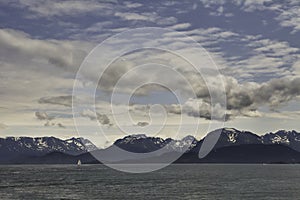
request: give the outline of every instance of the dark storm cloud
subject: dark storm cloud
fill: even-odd
[[[227,88],[230,88],[226,91],[227,95],[227,108],[230,110],[253,109],[257,109],[257,107],[264,105],[268,105],[271,109],[281,105],[282,103],[286,103],[296,97],[300,95],[300,78],[280,78],[278,79],[273,79],[265,83],[259,84],[246,84],[242,85],[232,84],[234,82],[227,82]]]
[[[209,92],[204,92],[202,85],[198,90],[201,93],[197,94],[198,99],[191,99],[181,106],[176,104],[165,106],[169,113],[178,114],[186,114],[190,116],[202,118],[210,120],[211,118],[223,120],[230,120],[237,116],[257,117],[261,115],[258,111],[259,107],[264,106],[268,106],[270,110],[275,109],[281,105],[286,103],[299,96],[300,96],[300,78],[283,78],[273,79],[267,82],[259,84],[257,83],[247,83],[241,84],[235,79],[231,77],[224,77],[225,90],[226,94],[226,106],[218,104],[212,106],[211,103]],[[226,114],[221,110],[226,108]]]
[[[254,91],[254,96],[253,96],[255,103],[259,104],[260,103],[266,103],[272,107],[275,107],[283,103],[287,102],[300,95],[300,78],[296,78],[292,79],[288,78],[282,78],[280,79],[274,79],[265,84],[262,85],[258,90]]]
[[[238,84],[237,82],[233,81],[226,81],[226,86],[227,109],[233,116],[242,115],[251,117],[252,116],[257,116],[257,111],[259,107],[264,106],[268,106],[271,110],[277,108],[283,104],[287,103],[300,95],[300,78],[296,77],[297,78],[291,77],[281,78],[273,79],[267,82],[261,84],[253,83]]]

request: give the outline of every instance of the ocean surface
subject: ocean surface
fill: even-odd
[[[189,165],[171,165],[161,170],[149,173],[141,174],[132,174],[116,171],[105,166],[101,165],[83,165],[79,166],[65,165],[30,165],[0,166],[0,200],[11,199],[123,199],[204,199],[290,199],[300,199],[300,165],[251,165],[191,164]]]

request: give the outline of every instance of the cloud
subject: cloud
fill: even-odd
[[[279,77],[289,75],[289,70],[298,75],[297,69],[299,68],[297,63],[299,51],[296,44],[290,44],[284,41],[280,35],[280,40],[275,40],[277,33],[272,40],[260,35],[243,35],[243,29],[233,33],[234,27],[224,29],[216,27],[200,28],[192,30],[185,30],[202,25],[196,22],[187,20],[182,14],[175,15],[171,12],[191,12],[190,8],[186,7],[188,3],[166,1],[161,3],[162,6],[149,6],[149,11],[145,11],[144,3],[123,2],[119,3],[109,2],[101,2],[92,0],[82,1],[77,0],[67,1],[54,0],[50,2],[44,1],[22,0],[12,4],[24,9],[25,17],[32,17],[41,20],[41,25],[45,20],[54,21],[66,20],[66,22],[73,17],[81,17],[95,15],[106,17],[95,17],[96,21],[91,21],[92,27],[88,23],[83,25],[75,20],[63,29],[59,27],[61,34],[52,36],[52,29],[48,35],[43,35],[43,30],[37,31],[30,35],[23,32],[10,29],[2,29],[0,33],[1,82],[0,86],[2,97],[1,101],[10,108],[29,110],[32,116],[32,110],[46,109],[58,105],[54,109],[69,109],[71,105],[71,100],[66,98],[61,91],[70,91],[73,82],[72,78],[83,57],[86,53],[77,50],[81,48],[80,41],[75,45],[73,41],[51,39],[46,37],[61,38],[78,38],[86,40],[99,40],[100,36],[106,38],[114,32],[118,32],[144,24],[172,27],[192,37],[210,51],[214,58],[220,65],[228,76],[235,76],[235,80],[230,77],[226,78],[228,102],[228,110],[230,117],[242,115],[252,117],[260,116],[259,106],[267,105],[272,109],[293,99],[296,94],[291,94],[293,89],[289,89],[291,80],[285,79],[273,79],[280,82],[277,86],[269,81],[270,77]],[[274,4],[267,0],[244,1],[234,0],[233,2],[246,12],[268,9],[273,9],[279,17],[275,18],[282,27],[291,27],[296,30],[298,25],[298,1],[290,0],[282,6]],[[210,110],[209,93],[200,78],[187,75],[191,79],[199,99],[191,100],[184,105],[183,113],[191,116],[209,119],[211,114]],[[107,72],[107,76],[103,78],[103,91],[110,91],[120,76],[131,68],[124,62]],[[220,4],[213,8],[215,16],[226,16],[228,12],[227,1],[205,1],[205,6],[211,2]],[[178,83],[176,78],[171,78],[158,73],[156,80],[168,78],[183,91],[187,89]],[[256,92],[262,91],[263,86],[275,93],[262,96]],[[175,37],[170,39],[170,45],[177,45],[181,48],[182,43]],[[136,76],[132,76],[124,87],[124,91],[136,81]],[[138,79],[152,80],[149,74],[139,74]],[[107,116],[95,116],[92,120],[101,119],[103,123],[107,123]],[[88,26],[85,36],[75,32]],[[200,11],[201,7],[195,3],[189,3],[192,8]],[[164,60],[177,64],[172,58],[166,56]],[[154,55],[151,54],[139,57],[144,60]],[[202,101],[200,113],[196,101]],[[285,85],[286,89],[278,89],[280,84]],[[165,54],[161,53],[157,58],[162,59]],[[49,96],[40,98],[45,92]],[[154,88],[148,87],[147,90],[151,92]],[[259,83],[246,83],[250,81],[256,81]],[[91,71],[90,74],[96,74],[96,71]],[[294,7],[289,6],[293,1]],[[184,69],[185,65],[179,64]],[[174,107],[173,112],[178,112]],[[30,26],[26,30],[31,31]],[[299,83],[296,80],[293,84]]]
[[[162,2],[158,3],[154,6],[149,6],[148,12],[144,11],[143,7],[146,7],[143,2],[135,2],[127,1],[121,2],[113,0],[109,1],[85,0],[74,0],[66,1],[54,0],[50,2],[43,0],[38,2],[33,0],[13,0],[10,4],[4,2],[5,6],[25,10],[23,14],[26,19],[34,20],[44,18],[58,25],[67,29],[67,38],[81,38],[86,41],[88,36],[90,40],[96,36],[89,34],[86,35],[78,32],[85,32],[82,28],[80,22],[73,21],[69,22],[63,17],[73,17],[90,15],[95,16],[94,18],[98,23],[102,16],[103,19],[110,19],[114,25],[122,24],[126,28],[130,28],[135,27],[137,21],[144,22],[150,22],[154,25],[171,25],[176,23],[177,19],[171,15],[172,16],[167,16],[163,13],[170,8]],[[120,32],[112,29],[117,29],[122,27],[111,26],[111,29],[102,29],[97,35],[101,34],[106,36],[101,41],[105,38],[111,35],[112,32]],[[124,20],[130,22],[125,24],[124,24]],[[189,5],[188,3],[184,3],[184,5]],[[110,34],[106,35],[109,31]],[[184,6],[187,9],[191,9]],[[94,21],[90,19],[91,22]]]
[[[285,77],[283,78],[277,78],[261,84],[255,83],[248,83],[240,84],[233,78],[227,78],[225,83],[226,87],[227,104],[227,108],[232,115],[256,116],[260,116],[260,113],[258,111],[259,107],[264,106],[268,106],[271,110],[275,109],[288,102],[294,99],[300,95],[300,78],[289,78]]]
[[[172,26],[168,27],[171,29],[178,30],[184,30],[189,28],[190,26],[191,28],[191,24],[189,23],[179,23],[181,24],[176,24]]]
[[[225,117],[221,112],[213,114],[219,119],[224,118],[228,120],[236,116],[243,116],[256,117],[260,116],[259,107],[266,105],[271,109],[287,102],[299,95],[297,89],[289,89],[293,84],[297,83],[297,79],[281,78],[277,77],[287,75],[287,70],[283,68],[287,64],[295,62],[300,49],[292,47],[286,42],[282,42],[275,40],[266,39],[261,36],[256,36],[250,35],[242,36],[236,33],[214,27],[209,29],[186,31],[187,35],[202,36],[202,40],[210,41],[222,44],[232,43],[240,38],[243,42],[241,45],[251,48],[252,54],[244,56],[244,58],[238,58],[230,61],[224,60],[224,71],[228,71],[227,76],[221,77],[217,77],[213,74],[206,78],[210,79],[212,86],[217,81],[224,79],[226,88],[227,102],[227,113]],[[163,83],[181,91],[188,91],[187,85],[182,82],[179,78],[168,73],[155,69],[154,71],[146,70],[141,73],[135,72],[131,74],[125,73],[137,66],[147,63],[156,63],[153,61],[171,66],[178,66],[174,68],[190,82],[198,98],[183,105],[183,113],[190,116],[199,117],[207,119],[211,119],[211,109],[216,110],[226,105],[211,105],[209,92],[201,76],[190,69],[188,65],[179,59],[164,52],[157,52],[145,50],[133,53],[125,56],[111,64],[99,81],[100,85],[99,89],[109,92],[113,90],[116,83],[121,76],[126,74],[126,78],[119,88],[115,88],[117,92],[121,92],[125,93],[129,91],[131,86],[137,83],[145,81],[156,83]],[[237,70],[238,74],[245,75],[252,74],[254,77],[259,72],[260,75],[269,74],[277,78],[262,80],[255,80],[257,83],[234,78],[229,75],[231,73],[230,68],[233,71]],[[169,45],[173,45],[183,50],[189,50],[189,45],[179,40],[179,36],[175,34],[160,42],[165,43],[166,49]],[[150,91],[157,90],[153,87],[146,87],[139,91],[144,95]],[[173,113],[179,113],[177,106],[168,109]],[[271,96],[266,96],[270,93],[264,91],[267,87],[271,92]],[[205,69],[207,61],[203,60],[203,66]],[[189,54],[197,56],[191,49]],[[165,78],[167,73],[172,79]],[[262,98],[260,93],[267,93]],[[197,101],[202,101],[200,106],[199,106]],[[280,89],[279,84],[285,85]],[[199,55],[197,59],[202,61]],[[237,74],[236,78],[241,78]]]
[[[57,126],[61,128],[66,128],[63,124],[59,123],[57,123]]]
[[[36,111],[35,114],[36,118],[40,120],[45,120],[50,121],[54,119],[55,118],[50,116],[45,112]]]
[[[276,107],[283,103],[285,103],[291,100],[300,95],[300,78],[282,78],[278,79],[274,79],[268,82],[261,85],[258,89],[254,91],[255,96],[254,97],[255,101],[254,102],[258,104],[263,103],[265,103],[272,107]]]
[[[121,18],[125,20],[135,20],[148,21],[153,22],[158,18],[156,14],[152,13],[141,13],[125,12],[116,12],[115,15],[116,16]]]
[[[1,68],[0,79],[0,90],[2,95],[1,102],[7,109],[8,116],[12,115],[16,116],[21,115],[14,120],[20,122],[27,119],[21,119],[23,115],[18,114],[21,112],[28,115],[32,115],[32,110],[47,110],[50,104],[54,104],[56,99],[49,98],[56,97],[62,94],[62,91],[71,91],[74,82],[73,78],[80,64],[85,51],[85,43],[73,41],[45,39],[37,39],[21,31],[9,29],[0,29],[0,64]],[[70,107],[71,103],[65,99],[65,101],[60,100],[60,104]],[[51,97],[39,98],[46,93]],[[45,105],[40,105],[36,99],[40,99],[39,101]],[[36,120],[34,120],[28,123],[36,123]],[[1,120],[6,120],[4,115]],[[76,52],[81,52],[79,56]]]
[[[275,19],[279,21],[281,26],[284,27],[292,27],[294,31],[290,32],[293,34],[300,31],[300,5],[298,0],[296,4],[292,6],[287,8],[281,7],[275,9],[280,11],[280,13]],[[297,1],[291,1],[294,3]]]
[[[48,121],[44,124],[45,127],[54,126],[55,124],[55,123]]]
[[[105,125],[106,124],[110,124],[110,121],[107,115],[103,114],[101,114],[97,113],[97,119],[101,124]]]
[[[81,116],[86,117],[93,121],[97,119],[97,115],[93,112],[89,110],[84,110],[81,114]]]
[[[158,22],[155,22],[159,25],[169,25],[177,23],[178,19],[177,21],[177,18],[173,17],[164,17],[162,18],[156,21]]]
[[[300,49],[289,43],[288,42],[279,40],[266,38],[261,35],[246,35],[214,27],[204,29],[196,29],[183,32],[197,41],[208,50],[210,54],[219,67],[222,67],[222,72],[226,75],[233,76],[242,81],[251,81],[262,82],[273,78],[291,75],[290,68],[299,58]],[[230,53],[230,48],[242,50],[240,53]],[[262,81],[260,77],[264,77]]]
[[[161,26],[172,25],[176,26],[174,25],[177,23],[178,19],[172,16],[170,17],[165,17],[161,16],[156,12],[140,12],[136,10],[135,11],[135,12],[130,11],[128,12],[121,11],[117,12],[115,12],[114,16],[121,18],[122,20],[131,21],[141,21],[154,23]],[[183,24],[178,24],[177,27],[173,27],[174,29],[178,29],[179,30],[188,28],[190,26],[189,23],[181,23]]]
[[[262,116],[259,110],[260,107],[265,106],[269,107],[270,110],[275,110],[286,104],[290,101],[300,96],[300,77],[288,78],[281,78],[273,79],[267,82],[259,84],[253,82],[242,84],[232,77],[223,77],[226,93],[226,105],[221,105],[217,103],[212,106],[209,92],[205,92],[201,89],[197,95],[199,99],[190,99],[182,105],[177,104],[167,105],[165,107],[169,113],[178,114],[186,114],[190,116],[203,118],[210,120],[214,115],[214,119],[221,119],[230,120],[237,116],[256,117]],[[224,117],[224,110],[226,106],[226,113]]]
[[[231,115],[226,115],[223,108],[218,104],[212,107],[211,104],[206,102],[201,99],[190,99],[182,105],[176,104],[169,105],[165,105],[166,108],[168,113],[179,114],[177,115],[185,114],[189,116],[199,118],[203,118],[207,120],[225,120],[225,121],[229,120],[230,116]]]
[[[281,1],[265,0],[254,0],[250,1],[238,0],[224,1],[220,1],[200,0],[203,5],[207,8],[214,10],[209,13],[214,16],[231,16],[233,15],[223,8],[229,3],[234,5],[238,7],[241,11],[248,12],[266,11],[271,11],[276,17],[273,19],[277,20],[282,27],[293,27],[293,31],[290,33],[295,33],[300,31],[300,4],[298,0],[294,0],[286,1],[283,4]]]
[[[143,4],[139,3],[135,3],[127,1],[125,1],[123,2],[126,7],[129,8],[137,8],[143,6]]]
[[[287,56],[292,54],[296,54],[300,52],[298,48],[291,47],[288,42],[282,41],[273,40],[267,39],[261,39],[257,40],[254,40],[246,46],[253,47],[256,52],[261,53],[262,53],[267,56],[280,57],[284,59]]]
[[[72,105],[72,95],[66,95],[68,96],[63,96],[47,97],[43,97],[38,100],[38,103],[43,104],[47,104],[60,105],[68,107],[71,107]]]
[[[23,32],[16,31],[11,29],[0,29],[0,43],[1,49],[0,51],[4,60],[6,60],[12,56],[16,56],[20,59],[25,59],[29,60],[35,57],[41,59],[46,59],[50,63],[58,67],[71,67],[74,63],[75,59],[73,59],[74,52],[70,44],[53,40],[45,40],[31,39],[28,35]],[[11,56],[8,52],[11,52]]]
[[[143,127],[149,125],[149,123],[147,122],[139,122],[138,121],[137,126]]]
[[[292,67],[293,71],[294,74],[299,76],[300,74],[300,61],[298,61],[294,63]]]
[[[90,110],[86,110],[82,112],[81,115],[81,116],[86,117],[93,121],[98,120],[100,124],[105,125],[110,125],[110,123],[111,125],[110,120],[106,114],[101,114],[97,112],[95,113]]]
[[[290,91],[286,92],[274,88],[276,81],[285,84],[287,88],[293,83],[289,83],[288,78],[281,79],[280,77],[293,74],[288,70],[299,57],[299,48],[292,47],[288,42],[268,39],[260,35],[244,35],[216,27],[212,27],[204,29],[196,29],[181,32],[199,41],[204,43],[208,50],[212,50],[212,58],[222,66],[226,76],[224,76],[226,88],[228,114],[224,116],[219,112],[218,118],[223,118],[230,119],[236,116],[241,116],[257,117],[261,115],[258,107],[266,105],[271,109],[284,103],[289,101],[299,94],[294,94]],[[209,92],[205,86],[205,84],[197,74],[189,70],[188,64],[183,64],[173,57],[164,52],[145,51],[138,51],[125,55],[120,59],[114,61],[101,77],[99,87],[102,91],[111,92],[119,79],[126,74],[126,79],[116,91],[125,93],[129,91],[128,88],[141,81],[158,82],[165,80],[164,82],[176,87],[179,91],[187,91],[186,85],[179,81],[181,80],[173,75],[171,79],[166,78],[165,74],[171,75],[168,73],[160,73],[158,69],[154,74],[151,70],[142,73],[125,74],[128,72],[136,66],[147,63],[161,63],[170,66],[177,66],[181,74],[188,79],[199,98],[194,101],[203,100],[200,111],[198,107],[193,107],[191,102],[187,105],[183,105],[183,113],[188,115],[207,119],[211,119],[211,107],[216,109],[225,105],[210,105],[209,97]],[[198,55],[191,50],[189,45],[180,39],[180,34],[174,33],[159,41],[168,49],[168,45],[172,45],[183,51],[190,51],[191,56]],[[271,97],[265,96],[260,98],[256,91],[260,91],[267,87],[274,92]],[[139,90],[143,95],[150,91],[157,90],[153,86]],[[234,51],[240,48],[243,52],[233,55],[230,51],[227,56],[227,46]],[[125,44],[129,41],[115,41],[115,44]],[[217,82],[219,79],[213,75],[210,79]],[[178,108],[173,108],[172,112],[177,113]],[[205,68],[206,62],[199,62]],[[197,60],[202,61],[201,55]]]
[[[25,8],[32,12],[36,14],[27,16],[32,18],[37,16],[42,17],[54,17],[67,15],[70,16],[74,16],[86,13],[93,12],[97,12],[97,10],[99,14],[107,14],[113,11],[114,5],[113,1],[109,1],[101,2],[93,0],[76,0],[66,1],[54,0],[50,2],[46,0],[39,1],[29,0],[23,0],[19,1],[15,1],[15,5],[24,9]]]
[[[0,123],[0,129],[6,129],[8,126],[6,124],[2,123]]]
[[[52,116],[49,116],[46,112],[42,112],[38,111],[34,113],[36,114],[35,115],[37,119],[42,121],[46,121],[44,125],[46,127],[52,127],[57,125],[60,128],[67,128],[61,123],[57,122],[53,122],[53,120],[56,118]]]

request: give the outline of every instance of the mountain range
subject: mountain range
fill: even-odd
[[[281,130],[274,133],[270,133],[260,136],[248,131],[242,131],[232,128],[225,128],[221,130],[221,134],[217,142],[212,150],[206,157],[199,159],[198,154],[205,138],[198,140],[192,136],[187,136],[178,141],[171,138],[164,139],[159,137],[148,137],[143,134],[138,134],[130,135],[115,141],[114,145],[119,147],[124,150],[136,153],[144,153],[155,152],[149,157],[136,157],[133,159],[125,156],[113,156],[109,162],[116,163],[122,162],[128,163],[143,162],[147,163],[168,162],[168,158],[178,154],[178,158],[174,163],[300,163],[300,134],[296,131],[289,131]],[[103,149],[99,149],[89,140],[82,138],[74,138],[63,140],[53,137],[40,137],[36,138],[24,137],[9,137],[5,138],[0,138],[0,164],[69,164],[76,163],[78,159],[83,163],[100,163],[92,155],[98,154],[110,157],[113,146]],[[156,151],[165,147],[163,152]]]
[[[42,157],[49,154],[54,152],[58,152],[66,155],[75,156],[92,151],[97,150],[97,147],[93,143],[86,139],[82,138],[71,138],[66,140],[62,140],[58,138],[52,137],[38,137],[34,138],[28,137],[8,137],[4,138],[0,138],[0,163],[4,163],[9,164],[17,163],[26,158],[35,157]]]

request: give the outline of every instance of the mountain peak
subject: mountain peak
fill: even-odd
[[[126,143],[124,144],[131,143],[134,141],[143,139],[147,139],[148,137],[144,134],[134,134],[126,136],[121,139],[117,139],[114,143],[115,144]]]
[[[226,127],[221,129],[223,130],[221,131],[235,132],[240,132],[240,131],[234,128],[230,128]]]
[[[128,135],[131,137],[137,139],[144,139],[148,137],[144,134],[131,134],[133,135]]]
[[[188,135],[184,137],[180,140],[185,141],[193,141],[197,139],[195,137],[191,135]]]

